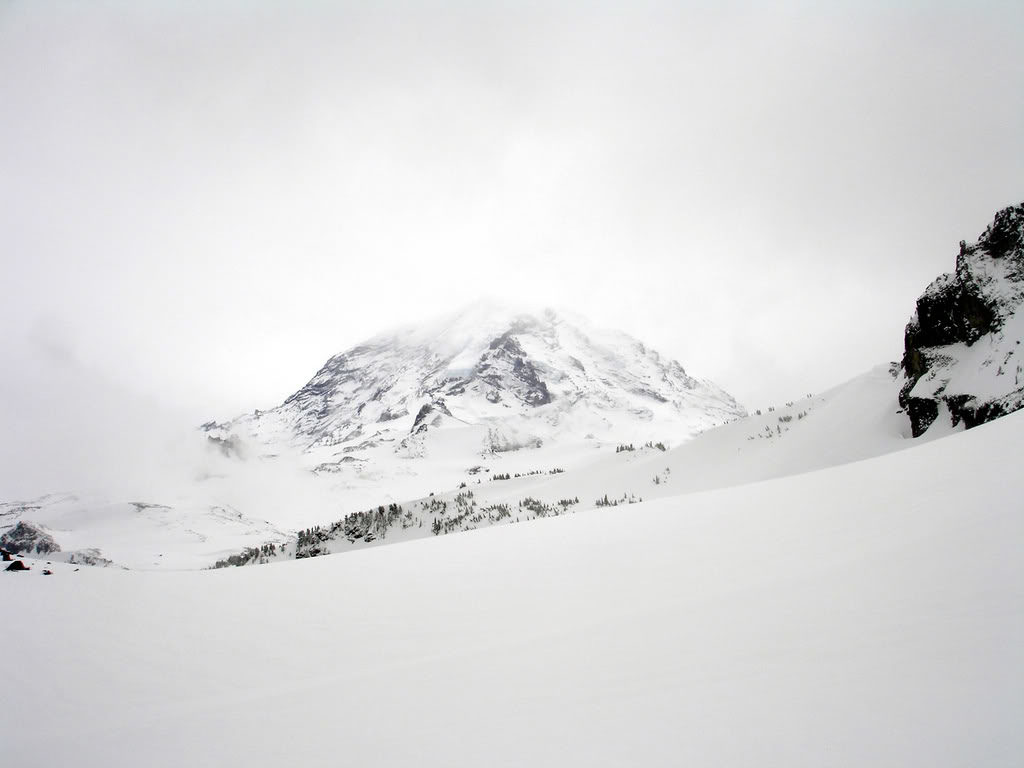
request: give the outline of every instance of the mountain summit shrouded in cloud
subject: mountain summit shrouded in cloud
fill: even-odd
[[[548,309],[530,313],[479,303],[433,321],[380,335],[329,359],[317,375],[279,407],[240,418],[210,431],[236,432],[246,439],[287,442],[322,455],[358,456],[362,448],[386,446],[392,451],[423,448],[428,423],[421,418],[432,408],[450,417],[450,427],[460,426],[476,435],[482,451],[562,441],[585,435],[604,440],[684,439],[703,429],[742,416],[745,412],[728,394],[709,381],[689,376],[678,362],[666,358],[628,335],[596,328],[584,319]]]
[[[1017,201],[1024,164],[1019,148],[1022,51],[1016,32],[1024,25],[1024,3],[946,4],[926,18],[914,4],[840,3],[821,13],[776,6],[645,2],[626,8],[610,4],[392,3],[93,2],[0,2],[0,102],[12,119],[0,120],[0,278],[5,349],[47,317],[70,329],[82,360],[119,384],[199,418],[278,401],[299,386],[293,376],[395,321],[410,324],[481,294],[571,307],[607,327],[621,329],[715,381],[754,409],[820,390],[900,353],[890,328],[907,321],[908,297],[947,267],[947,249],[997,208]],[[10,386],[33,387],[16,369],[7,371]],[[965,105],[984,104],[984,120]]]
[[[275,408],[254,411],[224,423],[208,422],[190,436],[178,433],[177,453],[167,448],[147,448],[147,467],[167,466],[168,476],[135,478],[130,495],[107,475],[82,488],[27,501],[11,501],[0,508],[6,522],[24,520],[48,526],[64,553],[97,550],[116,563],[137,568],[200,567],[246,547],[287,541],[291,529],[333,521],[339,514],[382,503],[391,504],[490,477],[561,470],[584,463],[602,450],[621,445],[677,445],[705,430],[745,415],[744,408],[712,382],[689,375],[681,365],[626,334],[596,327],[584,319],[548,309],[526,311],[480,302],[439,318],[377,335],[330,359],[310,381]],[[121,446],[126,473],[140,465],[129,444]],[[145,420],[135,420],[132,429],[146,431]],[[171,550],[155,560],[152,550]]]

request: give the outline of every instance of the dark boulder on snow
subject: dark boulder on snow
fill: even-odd
[[[27,571],[31,569],[21,560],[14,560],[7,566],[5,570],[11,572]]]
[[[61,551],[60,547],[52,536],[42,526],[28,521],[22,520],[0,537],[0,547],[13,553],[42,554]]]
[[[1024,407],[1024,358],[1019,347],[1024,328],[1024,313],[1019,312],[1024,301],[1024,203],[1001,210],[974,245],[961,242],[955,271],[936,278],[917,301],[916,310],[906,328],[902,366],[906,381],[899,394],[900,405],[906,409],[915,438],[924,433],[945,410],[954,426],[962,422],[969,428]]]

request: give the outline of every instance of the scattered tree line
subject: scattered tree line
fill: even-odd
[[[643,501],[642,497],[637,497],[630,493],[626,493],[619,499],[610,499],[607,494],[595,501],[595,506],[600,507],[610,507],[617,506],[621,504],[631,504],[638,503]]]
[[[549,470],[533,470],[523,473],[516,473],[512,475],[509,473],[500,473],[492,475],[491,480],[508,480],[514,477],[518,478],[545,474],[552,475],[564,473],[564,469],[560,467],[556,467]],[[464,482],[459,488],[465,487]]]
[[[239,553],[231,555],[225,559],[219,560],[211,567],[215,569],[230,567],[235,567],[258,563],[262,564],[267,562],[268,558],[276,557],[277,551],[277,546],[273,543],[266,543],[258,547],[252,547],[246,548]]]
[[[643,446],[643,448],[656,449],[663,452],[667,450],[666,445],[660,441],[656,442],[648,441]],[[632,452],[636,450],[634,444],[631,443],[627,444],[619,444],[616,448],[616,453],[628,452]]]
[[[330,552],[327,542],[343,537],[351,543],[361,540],[368,543],[380,538],[385,538],[387,530],[392,526],[400,524],[403,529],[413,527],[415,521],[411,512],[406,512],[400,504],[392,503],[386,506],[380,505],[375,509],[351,513],[327,527],[317,525],[299,532],[296,545],[295,558],[300,559],[319,556]]]
[[[519,507],[533,513],[537,517],[557,516],[568,509],[570,507],[579,503],[578,497],[571,499],[561,499],[553,505],[545,503],[537,499],[531,497],[527,497],[519,502]]]
[[[776,410],[775,406],[767,406],[767,412],[770,413],[774,412]],[[794,401],[789,401],[785,403],[786,407],[792,408],[794,405]],[[754,411],[754,415],[758,416],[762,416],[762,410],[758,409]],[[806,394],[806,399],[813,399],[813,394],[811,393]]]

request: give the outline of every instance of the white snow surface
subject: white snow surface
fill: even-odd
[[[1024,477],[1018,472],[1024,416],[1021,412],[965,432],[843,466],[562,517],[263,567],[178,573],[53,566],[54,576],[41,575],[42,560],[28,573],[0,574],[6,702],[0,728],[5,764],[100,766],[241,765],[486,766],[1012,766],[1024,755]],[[739,441],[766,452],[837,419],[819,406],[776,437]]]
[[[952,344],[929,350],[935,362],[913,388],[911,395],[915,397],[935,398],[940,395],[949,396],[969,395],[980,402],[1000,400],[1018,394],[1024,384],[1024,362],[1020,342],[1024,337],[1024,311],[1018,309],[1007,316],[999,330],[986,334],[970,346],[963,343]]]

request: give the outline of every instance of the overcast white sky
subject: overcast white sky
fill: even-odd
[[[305,382],[327,357],[386,327],[442,313],[485,295],[563,306],[633,334],[756,407],[825,388],[901,354],[902,329],[924,285],[952,266],[959,239],[975,239],[998,207],[1024,200],[1024,3],[503,3],[0,2],[0,345],[7,448],[33,430],[46,432],[81,409],[105,415],[98,393],[109,386],[108,409],[127,396],[198,421],[274,405]]]

